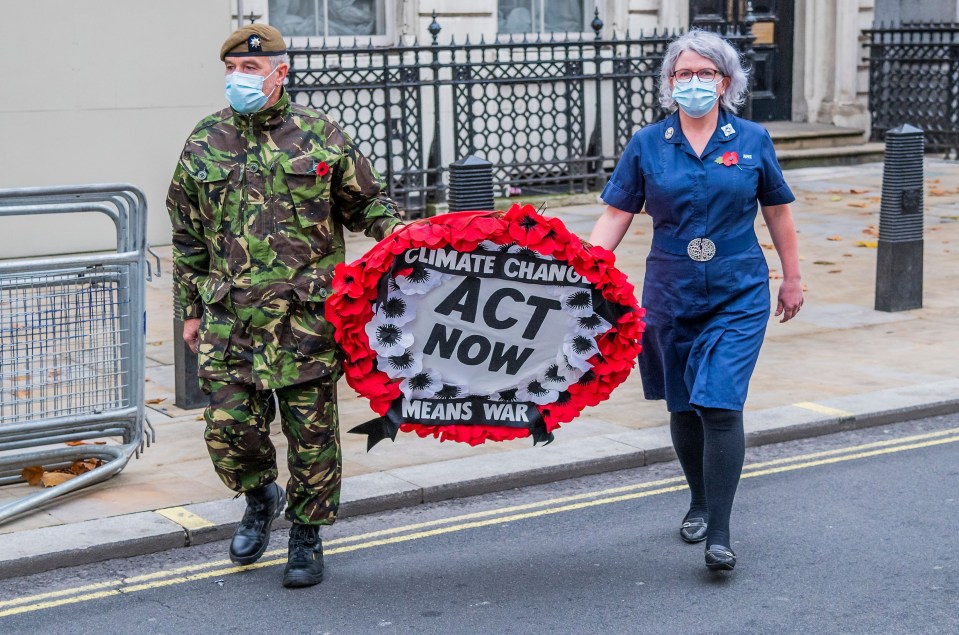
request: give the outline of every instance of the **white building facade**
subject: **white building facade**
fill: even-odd
[[[168,244],[171,234],[164,206],[166,189],[183,142],[197,119],[224,106],[222,68],[217,55],[221,43],[237,23],[237,10],[278,27],[299,46],[307,42],[352,45],[355,38],[378,47],[417,40],[428,46],[433,15],[442,27],[439,42],[542,36],[567,37],[572,33],[594,38],[591,23],[598,8],[604,38],[689,28],[693,24],[754,17],[757,41],[757,90],[757,119],[819,122],[868,130],[866,61],[862,30],[872,27],[875,0],[599,0],[385,0],[48,0],[5,4],[5,37],[0,40],[0,53],[23,62],[24,68],[7,75],[8,98],[0,103],[0,125],[8,151],[0,154],[0,187],[125,181],[145,190],[150,207],[149,236],[152,244]],[[65,222],[49,217],[5,221],[0,237],[0,258],[109,248],[107,227],[97,220]]]

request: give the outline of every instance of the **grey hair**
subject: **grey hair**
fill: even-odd
[[[661,106],[669,112],[676,106],[668,80],[675,70],[677,58],[685,51],[690,50],[714,62],[723,76],[730,79],[730,84],[720,98],[720,103],[723,108],[734,113],[745,103],[748,86],[748,71],[743,65],[736,49],[718,34],[694,28],[669,44],[660,71],[659,99]]]
[[[281,55],[274,55],[268,57],[270,63],[271,69],[275,69],[282,64],[290,65],[291,61],[289,56],[286,52]]]
[[[268,59],[270,63],[271,71],[279,67],[280,65],[285,64],[289,67],[291,65],[291,61],[289,56],[286,52],[281,55],[268,56]],[[282,84],[286,85],[290,79],[287,77],[285,77]]]

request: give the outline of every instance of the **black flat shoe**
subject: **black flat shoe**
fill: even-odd
[[[701,542],[706,539],[707,531],[707,524],[704,518],[700,517],[690,517],[684,519],[680,529],[680,536],[683,541],[692,544]]]
[[[736,555],[730,548],[720,545],[710,545],[705,552],[705,561],[707,569],[718,571],[730,571],[734,569],[736,562]]]

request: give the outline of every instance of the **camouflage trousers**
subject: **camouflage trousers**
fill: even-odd
[[[288,441],[288,462],[290,477],[287,487],[286,519],[300,523],[318,525],[333,524],[339,505],[342,457],[339,439],[335,384],[329,376],[318,380],[272,390],[258,390],[254,385],[206,381],[204,386],[210,394],[210,404],[203,414],[206,422],[205,440],[217,474],[227,487],[241,493],[275,481],[278,476],[275,448],[269,437],[270,426],[276,415],[276,401],[279,405],[282,430]]]

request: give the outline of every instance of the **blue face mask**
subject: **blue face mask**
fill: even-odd
[[[236,72],[226,75],[225,82],[225,97],[233,109],[242,114],[248,114],[260,110],[268,100],[268,95],[263,93],[263,86],[265,79],[271,76],[278,69],[274,69],[266,76]]]
[[[701,118],[711,111],[718,98],[716,83],[701,81],[697,76],[693,76],[689,82],[684,83],[674,82],[672,96],[684,113],[693,118]]]

